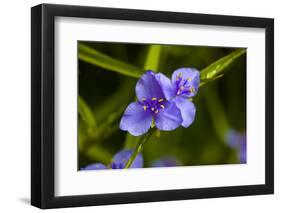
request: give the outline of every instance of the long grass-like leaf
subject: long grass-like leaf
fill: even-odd
[[[95,116],[94,116],[92,111],[85,101],[83,99],[81,96],[78,96],[78,111],[82,119],[87,125],[88,127],[95,128],[97,125],[96,121]]]
[[[98,51],[93,48],[81,43],[79,45],[79,59],[86,62],[90,63],[108,70],[112,71],[128,76],[138,78],[144,73],[144,69],[141,68],[127,63],[113,58],[105,54]]]
[[[161,45],[150,45],[148,49],[147,56],[145,61],[144,68],[146,70],[152,70],[156,72],[159,71],[159,67],[161,52]]]
[[[225,71],[228,66],[230,65],[237,59],[246,52],[246,49],[237,49],[239,50],[235,50],[226,56],[221,58],[213,63],[202,70],[201,69],[200,76],[201,82],[203,83],[207,81],[209,81],[213,79],[217,79],[217,77],[222,75]]]

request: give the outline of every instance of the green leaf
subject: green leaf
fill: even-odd
[[[128,76],[138,78],[144,73],[143,69],[138,67],[119,60],[113,58],[105,54],[98,51],[93,48],[81,43],[79,43],[79,59],[86,62],[90,63],[108,70],[112,71]]]
[[[220,74],[220,75],[213,77],[215,78],[205,80],[205,81],[200,82],[200,86],[199,84],[200,87],[204,85],[209,82],[216,80],[224,76],[224,74]]]
[[[226,68],[234,62],[242,55],[246,53],[246,49],[239,49],[232,52],[226,56],[221,58],[202,70],[201,69],[200,76],[201,82],[204,83],[204,82],[216,79],[217,77],[221,75],[225,72]]]
[[[159,67],[161,52],[161,45],[150,45],[148,49],[148,51],[144,66],[145,71],[146,70],[149,70],[158,71]]]
[[[79,97],[78,95],[78,111],[82,119],[87,125],[88,127],[95,128],[97,125],[96,120],[90,108],[87,104],[80,95]]]

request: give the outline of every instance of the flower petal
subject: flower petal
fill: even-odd
[[[172,82],[176,82],[178,76],[180,76],[184,79],[191,78],[191,81],[189,82],[193,82],[199,84],[200,78],[200,73],[197,69],[193,68],[180,68],[176,70],[175,70],[172,75]]]
[[[243,163],[247,163],[247,140],[246,133],[244,133],[243,135],[242,133],[241,139],[242,137],[241,141],[242,145],[241,143],[240,159],[240,162]]]
[[[246,135],[244,132],[243,134],[233,129],[230,129],[226,135],[226,140],[228,145],[233,148],[237,150],[237,153],[240,160],[240,163],[246,163],[247,161],[247,152],[246,139]]]
[[[186,128],[192,124],[194,120],[196,112],[196,109],[194,104],[190,101],[182,97],[176,96],[173,100],[176,104],[179,109],[180,109],[183,121],[182,124],[182,126]]]
[[[173,130],[180,126],[183,120],[182,119],[181,113],[175,103],[171,102],[166,102],[165,104],[165,108],[158,113],[155,117],[155,125],[158,129],[166,131]]]
[[[104,164],[98,163],[95,163],[91,164],[86,166],[86,167],[80,169],[83,170],[99,170],[108,169]]]
[[[166,99],[169,100],[175,96],[176,94],[176,85],[174,84],[172,84],[171,80],[161,73],[157,73],[156,75],[155,73],[155,77],[158,82],[159,83],[161,87],[163,92]]]
[[[152,121],[152,115],[149,111],[145,111],[142,107],[142,105],[137,102],[134,102],[129,105],[126,109],[121,119],[120,124],[120,129],[125,131],[129,131],[131,135],[137,136],[141,135],[147,132],[149,129],[151,125]]]
[[[175,158],[173,157],[167,157],[165,158],[159,159],[155,161],[152,163],[152,167],[170,167],[183,165]]]
[[[155,98],[163,98],[164,96],[162,89],[159,84],[157,80],[155,78],[155,73],[154,73],[151,71],[147,71],[138,81],[136,85],[136,95],[138,99],[138,100],[142,100],[144,98],[148,99]]]
[[[197,69],[191,68],[180,68],[176,70],[175,70],[172,75],[172,82],[175,84],[177,80],[177,76],[178,78],[179,76],[184,80],[190,79],[188,81],[188,83],[193,89],[194,90],[187,95],[183,95],[186,96],[188,98],[195,96],[197,94],[200,82],[200,73]]]
[[[240,163],[247,163],[247,156],[246,143],[242,143],[240,151]]]
[[[113,162],[117,167],[117,168],[121,169],[125,168],[126,164],[131,156],[133,152],[132,150],[123,150],[114,155]],[[143,158],[141,154],[139,153],[132,164],[130,168],[142,168],[143,166]]]
[[[241,140],[240,140],[241,138],[240,133],[233,129],[231,129],[227,132],[226,136],[226,140],[228,145],[233,148],[239,148],[241,144]]]

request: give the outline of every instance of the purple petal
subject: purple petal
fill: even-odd
[[[193,68],[180,68],[176,70],[175,70],[172,75],[172,80],[173,84],[179,83],[178,80],[178,78],[182,79],[180,84],[181,84],[188,79],[188,85],[193,88],[193,91],[189,93],[185,94],[183,94],[183,96],[188,98],[192,97],[196,95],[198,91],[200,80],[200,72],[197,70]]]
[[[99,170],[108,169],[104,164],[98,163],[95,163],[91,164],[86,166],[86,167],[80,169],[83,170]]]
[[[191,78],[191,81],[189,82],[193,82],[199,84],[200,78],[200,73],[197,69],[193,68],[180,68],[176,70],[175,70],[172,75],[172,82],[176,82],[177,78],[177,76],[182,76],[183,79]]]
[[[152,121],[152,115],[149,111],[145,111],[142,106],[142,105],[137,102],[134,102],[129,105],[126,109],[121,119],[120,124],[120,129],[126,131],[130,132],[131,135],[136,136],[142,135],[148,131],[151,125]]]
[[[244,135],[241,135],[241,140],[240,155],[240,163],[246,163],[247,159],[245,158],[247,158],[246,154],[247,156],[247,151],[246,138],[246,134],[242,134]]]
[[[152,163],[152,167],[169,167],[178,166],[182,165],[178,160],[172,157],[168,157],[164,158],[157,160]]]
[[[229,146],[233,148],[236,148],[240,146],[240,133],[232,129],[230,130],[229,130],[226,136],[226,140]]]
[[[155,98],[163,98],[164,96],[162,89],[159,84],[157,80],[155,78],[155,74],[151,71],[147,71],[138,81],[136,85],[136,95],[138,99],[138,100],[142,100],[144,98],[148,99]]]
[[[156,75],[155,73],[155,77],[158,82],[159,83],[161,87],[163,92],[166,99],[169,100],[175,96],[176,94],[176,85],[174,84],[172,84],[171,80],[161,73],[157,73]]]
[[[227,144],[231,147],[237,150],[238,156],[239,154],[238,158],[240,159],[240,163],[246,163],[247,154],[246,135],[245,133],[243,134],[233,129],[230,129],[227,134],[226,137]]]
[[[132,150],[123,150],[114,155],[113,162],[116,168],[121,169],[125,168],[126,164],[131,156],[133,152]],[[132,164],[130,168],[142,168],[143,166],[143,158],[141,154],[139,153]]]
[[[166,131],[173,130],[180,126],[183,120],[182,119],[181,113],[177,106],[172,102],[166,102],[165,104],[165,108],[159,112],[160,113],[155,116],[155,124],[158,129]]]
[[[176,97],[173,100],[176,104],[179,109],[180,109],[183,121],[182,124],[182,126],[186,128],[192,124],[194,120],[196,111],[195,105],[190,101],[182,97],[178,97],[180,96]]]

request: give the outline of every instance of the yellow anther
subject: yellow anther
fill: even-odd
[[[158,100],[158,102],[163,102],[165,100],[161,98],[161,99]]]
[[[194,87],[192,87],[188,90],[191,92],[194,92],[195,91]]]
[[[158,99],[154,97],[150,100],[154,101],[152,100],[156,100]]]
[[[180,77],[182,77],[182,73],[181,72],[176,76],[176,80],[179,80]]]
[[[145,104],[143,107],[144,111],[146,111],[147,107]]]
[[[191,80],[190,76],[188,79],[187,77],[187,81],[190,82]]]
[[[144,101],[147,99],[145,98],[140,99],[143,101]]]
[[[157,110],[155,111],[156,115],[159,111]]]
[[[163,110],[165,107],[164,105],[160,105],[160,106]]]

